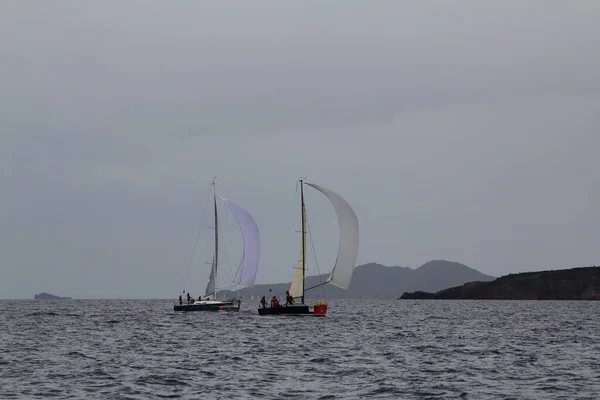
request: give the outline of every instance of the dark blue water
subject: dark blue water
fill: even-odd
[[[241,399],[250,398],[275,399],[600,399],[600,302],[452,301],[329,301],[329,313],[326,318],[286,317],[259,317],[253,304],[244,304],[241,313],[174,313],[171,301],[6,301],[0,302],[0,399],[73,398],[141,399],[158,398]]]

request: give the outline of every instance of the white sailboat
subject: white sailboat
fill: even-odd
[[[301,231],[302,235],[299,256],[294,269],[294,273],[288,293],[294,300],[294,304],[288,304],[287,298],[285,307],[272,300],[270,308],[264,303],[258,311],[260,315],[299,314],[306,314],[318,316],[324,316],[327,311],[327,304],[325,300],[319,300],[312,306],[305,304],[305,292],[309,290],[328,283],[344,289],[349,287],[353,274],[357,256],[359,243],[359,233],[358,220],[352,207],[339,195],[329,189],[310,183],[299,180],[301,197]],[[307,226],[306,209],[304,199],[304,184],[322,193],[330,200],[337,214],[340,236],[337,258],[334,266],[327,280],[315,286],[305,289],[306,259],[306,244]]]
[[[190,298],[188,292],[186,300],[179,296],[179,305],[174,306],[174,311],[239,311],[241,304],[239,299],[217,300],[218,287],[217,287],[219,267],[219,213],[217,203],[217,199],[224,203],[234,215],[241,231],[244,245],[244,251],[237,271],[231,285],[240,285],[250,286],[254,285],[259,262],[260,246],[259,230],[253,218],[247,211],[230,200],[217,195],[214,179],[212,183],[214,214],[214,245],[213,260],[211,264],[209,280],[207,284],[204,296],[197,300]]]

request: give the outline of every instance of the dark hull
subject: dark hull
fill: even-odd
[[[192,304],[174,305],[174,311],[229,311],[238,312],[240,308],[240,301],[234,301],[236,302],[230,301],[232,302],[223,302],[212,304]]]
[[[295,315],[300,316],[304,315],[315,316],[325,316],[326,311],[326,307],[314,307],[306,305],[301,304],[299,305],[283,306],[279,307],[259,308],[258,311],[259,315]]]

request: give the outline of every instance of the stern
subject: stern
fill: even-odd
[[[316,316],[325,316],[327,311],[327,302],[324,300],[320,300],[316,302],[315,301],[313,314]]]

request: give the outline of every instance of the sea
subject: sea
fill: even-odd
[[[328,300],[328,316],[323,318],[290,316],[258,316],[255,301],[243,302],[241,312],[174,312],[172,300],[62,300],[58,301],[0,300],[0,399],[379,399],[600,399],[600,302],[570,301],[453,301],[431,300]]]

